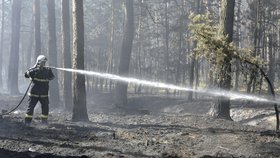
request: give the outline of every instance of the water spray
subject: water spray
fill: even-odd
[[[63,71],[72,72],[81,74],[86,75],[94,76],[102,78],[130,83],[139,84],[151,87],[161,88],[174,90],[190,92],[194,92],[204,94],[215,96],[220,96],[228,98],[232,100],[247,100],[259,102],[271,103],[280,104],[280,103],[279,99],[278,101],[257,96],[245,94],[241,94],[239,93],[222,90],[202,90],[196,89],[170,84],[159,82],[150,81],[146,80],[142,80],[135,78],[128,77],[124,77],[112,74],[106,73],[102,73],[100,72],[83,70],[66,68],[60,68],[49,66],[47,67],[50,68]]]
[[[175,90],[184,91],[190,92],[190,91],[198,93],[210,95],[215,96],[220,96],[228,98],[232,100],[247,100],[259,102],[269,103],[274,104],[275,113],[276,115],[276,131],[279,131],[279,125],[280,123],[278,107],[277,105],[280,104],[280,101],[275,99],[275,94],[271,83],[263,71],[261,71],[262,73],[265,77],[272,91],[273,97],[272,99],[268,99],[263,97],[253,96],[255,95],[241,94],[239,93],[222,90],[202,90],[185,87],[168,84],[159,82],[155,82],[146,80],[141,80],[136,78],[124,77],[112,74],[92,71],[74,69],[50,67],[51,68],[64,71],[73,72],[86,75],[95,76],[102,78],[120,81],[124,82],[131,83],[139,84],[152,87],[162,88]]]
[[[210,95],[215,96],[220,96],[228,98],[232,100],[248,100],[258,102],[273,103],[275,108],[277,121],[276,130],[277,132],[279,129],[279,114],[278,110],[277,105],[280,104],[280,100],[276,100],[274,90],[273,93],[273,99],[269,99],[262,97],[252,95],[244,94],[233,92],[222,90],[203,90],[190,88],[183,86],[178,86],[176,85],[159,82],[150,81],[146,80],[142,80],[135,78],[128,77],[124,77],[112,74],[93,71],[82,70],[76,69],[65,68],[61,68],[50,66],[45,66],[48,68],[64,71],[77,73],[80,74],[94,76],[107,79],[119,81],[129,83],[139,84],[151,87],[161,88],[168,89],[183,91],[189,92],[193,92]],[[7,115],[9,114],[18,108],[24,99],[27,93],[32,82],[33,81],[31,81],[23,97],[17,106],[11,110],[7,112],[2,112],[2,114],[0,114],[1,119],[3,115]]]

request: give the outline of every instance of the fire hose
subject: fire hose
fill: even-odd
[[[10,114],[11,113],[17,109],[22,103],[28,92],[32,83],[32,81],[30,81],[29,85],[24,94],[24,95],[20,101],[17,106],[16,106],[12,109],[11,110],[6,112],[2,112],[0,115],[0,117],[6,115]],[[56,69],[55,67],[50,66],[46,66],[47,68]]]
[[[20,101],[17,106],[16,106],[12,109],[11,110],[0,114],[0,116],[8,115],[9,114],[16,110],[21,104],[26,96],[29,90],[32,83],[32,80],[29,84],[29,85],[24,94],[24,95]]]

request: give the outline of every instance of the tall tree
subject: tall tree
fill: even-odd
[[[236,42],[239,48],[241,48],[241,30],[242,32],[241,25],[241,13],[242,15],[241,9],[241,5],[242,1],[240,0],[238,0],[237,3],[237,15],[236,20],[237,24],[236,29]],[[236,60],[238,61],[235,61],[235,79],[234,90],[238,90],[239,85],[240,71],[240,61]]]
[[[272,85],[272,87],[274,87],[275,75],[275,54],[273,50],[273,35],[271,34],[269,34],[267,38],[268,42],[268,55],[267,53],[268,59],[268,70],[267,75]],[[270,95],[272,91],[269,85],[268,87],[268,92]]]
[[[55,16],[56,18],[55,11],[55,0],[49,0],[47,1],[48,13],[48,48],[49,60],[49,64],[52,66],[57,67],[57,43],[56,32],[56,21]],[[56,77],[52,82],[50,85],[50,100],[54,103],[59,104],[60,101],[59,100],[58,78]],[[57,71],[53,71],[54,75],[57,76]]]
[[[271,1],[271,2],[267,4],[266,9],[265,15],[266,19],[264,19],[265,23],[266,23],[266,27],[265,27],[268,33],[266,34],[266,38],[265,42],[267,46],[265,52],[267,52],[268,66],[267,75],[272,85],[272,87],[274,87],[275,81],[275,72],[276,62],[275,58],[276,58],[275,48],[277,48],[277,42],[274,40],[277,39],[276,33],[277,34],[277,32],[276,32],[277,26],[274,24],[277,23],[275,19],[279,19],[280,17],[275,11],[276,5],[277,7],[277,2],[275,2]],[[272,91],[270,87],[268,87],[268,92],[270,95]]]
[[[35,18],[34,22],[35,28],[35,55],[34,59],[36,59],[41,53],[41,17],[40,19],[41,13],[40,4],[40,0],[34,0],[33,3],[34,14]]]
[[[8,82],[8,87],[10,94],[17,94],[19,93],[18,84],[18,78],[19,58],[19,46],[20,32],[21,12],[21,5],[22,1],[20,0],[13,0],[12,9],[12,28],[11,41],[10,58],[9,63]]]
[[[63,66],[66,68],[70,68],[71,66],[71,59],[70,40],[70,5],[69,0],[62,0],[62,45],[63,61],[64,59]],[[64,72],[63,88],[64,100],[64,107],[68,110],[70,110],[72,107],[72,83],[71,76],[72,74],[68,72]]]
[[[72,13],[73,17],[73,68],[76,69],[84,69],[84,29],[83,4],[83,0],[72,0],[72,5],[73,9]],[[90,120],[88,118],[86,102],[85,76],[84,75],[75,73],[73,78],[74,86],[73,90],[74,94],[73,103],[73,112],[72,121],[86,121]]]
[[[30,68],[32,59],[31,60],[33,54],[34,48],[33,50],[34,46],[34,31],[35,33],[34,27],[35,29],[34,23],[35,11],[35,7],[33,7],[32,13],[31,24],[32,24],[30,28],[30,40],[28,44],[26,58],[26,67],[24,68],[25,70],[29,68]],[[34,60],[34,57],[33,58]]]
[[[2,11],[1,26],[1,36],[0,51],[0,76],[1,74],[0,79],[0,89],[4,88],[3,87],[3,80],[2,75],[3,77],[2,73],[3,71],[2,72],[3,66],[3,54],[4,54],[3,52],[4,48],[3,50],[4,40],[4,32],[5,20],[4,22],[5,18],[4,20],[5,14],[5,2],[6,1],[2,0]]]
[[[194,86],[195,73],[196,59],[195,53],[194,53],[191,58],[190,65],[189,73],[190,79],[189,78],[190,83],[190,87],[193,88]],[[198,14],[200,13],[200,2],[202,1],[198,0],[195,0],[195,13]],[[193,100],[193,93],[191,90],[189,93],[188,100]],[[193,48],[196,48],[197,46],[197,41],[193,41]]]
[[[137,48],[136,61],[135,70],[136,76],[141,79],[143,75],[142,74],[142,62],[144,59],[142,61],[143,56],[143,37],[142,33],[143,29],[143,10],[144,4],[142,0],[139,0],[139,12],[137,34]],[[141,93],[142,86],[140,85],[135,85],[135,92],[139,94],[140,93]]]
[[[249,6],[253,12],[251,15],[253,17],[254,21],[252,25],[254,27],[250,28],[252,29],[253,39],[254,48],[253,55],[256,56],[260,55],[260,43],[262,38],[261,35],[261,30],[264,30],[264,28],[262,28],[261,7],[261,1],[259,0],[252,0],[254,1],[249,1]],[[257,73],[256,69],[251,69],[248,77],[247,86],[247,93],[255,92],[256,83],[257,77]],[[250,18],[250,13],[249,16]]]
[[[169,81],[170,75],[171,75],[169,71],[170,71],[170,67],[169,56],[170,56],[169,51],[169,39],[170,29],[169,22],[169,18],[168,14],[169,12],[168,7],[169,9],[169,2],[170,4],[169,0],[165,0],[165,14],[164,12],[165,18],[165,57],[164,61],[166,65],[165,70],[165,78],[166,76],[165,80],[167,83],[171,81]],[[166,90],[167,94],[169,94],[169,90],[167,88]]]
[[[233,32],[234,12],[235,0],[221,0],[221,5],[220,26],[219,34],[226,37],[226,41],[227,43],[231,43],[233,38]],[[232,59],[230,50],[224,48],[223,53],[225,56],[218,73],[218,82],[217,82],[219,87],[224,90],[230,90],[231,84],[231,61]],[[230,101],[228,98],[222,97],[218,97],[217,103],[212,106],[212,115],[215,117],[225,119],[231,119],[230,114]]]
[[[128,76],[129,70],[129,66],[131,55],[133,41],[134,33],[134,17],[133,0],[125,0],[125,23],[124,34],[122,44],[120,57],[119,68],[118,66],[119,75],[124,76]],[[121,82],[117,82],[115,94],[115,104],[118,106],[127,106],[127,93],[128,83]]]
[[[107,71],[108,73],[112,73],[113,72],[114,60],[113,55],[114,57],[114,53],[115,37],[115,0],[111,0],[111,24],[110,41],[110,52],[108,66]],[[112,82],[110,79],[109,84],[109,91],[112,92]]]

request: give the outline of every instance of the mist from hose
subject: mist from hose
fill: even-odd
[[[256,96],[252,95],[245,94],[233,92],[222,90],[202,90],[190,88],[183,86],[178,86],[170,84],[163,83],[161,82],[157,82],[145,80],[141,80],[136,78],[124,77],[112,74],[93,71],[82,70],[66,68],[63,68],[49,67],[59,70],[70,72],[78,73],[80,74],[94,76],[102,78],[107,79],[129,83],[139,84],[151,87],[161,88],[173,90],[183,91],[190,92],[194,92],[202,94],[205,94],[213,96],[220,96],[228,98],[232,100],[248,100],[258,102],[273,103],[280,104],[280,100],[274,100]]]

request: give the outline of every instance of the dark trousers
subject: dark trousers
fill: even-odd
[[[34,111],[34,109],[36,105],[38,102],[39,101],[41,103],[42,115],[47,116],[48,116],[49,110],[49,98],[47,97],[36,97],[30,96],[29,100],[29,104],[26,114],[32,116]]]

